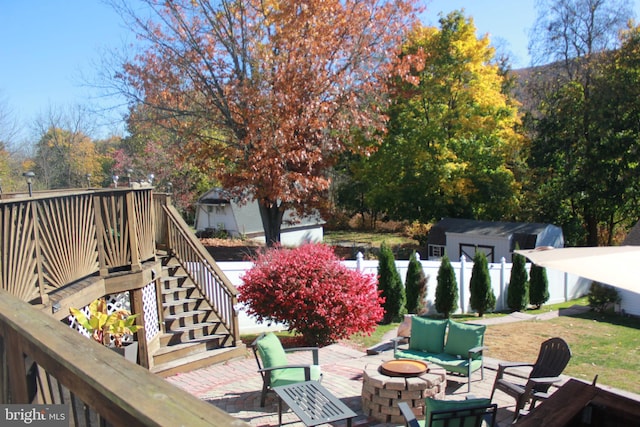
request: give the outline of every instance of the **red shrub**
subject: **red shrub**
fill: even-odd
[[[258,322],[281,322],[287,324],[290,330],[302,335],[307,345],[325,345],[359,332],[370,334],[374,331],[377,323],[383,316],[382,304],[384,300],[378,295],[376,277],[351,270],[342,265],[330,247],[320,244],[307,244],[295,249],[271,249],[257,256],[254,267],[242,277],[244,283],[240,287],[239,301],[246,304],[248,314],[256,316]]]

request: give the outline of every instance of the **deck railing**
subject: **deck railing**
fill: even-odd
[[[95,274],[105,276],[113,272],[125,270],[140,271],[142,261],[155,257],[155,236],[151,188],[137,189],[124,189],[73,191],[0,200],[0,288],[5,290],[25,301],[47,304],[49,293],[70,283]]]
[[[0,402],[4,404],[33,405],[61,405],[70,417],[69,425],[82,426],[196,426],[246,426],[244,422],[234,418],[210,404],[202,401],[101,345],[84,337],[44,312],[38,310],[0,288]]]

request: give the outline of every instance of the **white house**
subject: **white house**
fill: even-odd
[[[428,251],[428,260],[434,260],[439,259],[446,253],[450,260],[459,260],[463,254],[467,259],[472,260],[477,250],[481,250],[485,252],[489,263],[498,262],[504,257],[507,262],[511,262],[513,250],[517,247],[521,249],[531,249],[542,246],[563,247],[564,243],[562,228],[549,224],[533,223],[499,222],[481,221],[464,219],[446,218],[440,221],[431,228],[427,237]]]
[[[259,211],[258,204],[254,201],[241,205],[235,202],[220,189],[212,189],[201,196],[196,203],[195,228],[199,231],[209,230],[226,232],[230,237],[238,238],[243,237],[263,243],[265,242],[264,233]],[[324,222],[318,215],[300,218],[293,210],[285,211],[281,232],[281,243],[285,246],[297,246],[306,242],[321,242],[323,238],[323,226]]]

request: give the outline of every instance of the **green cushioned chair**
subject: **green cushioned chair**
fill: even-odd
[[[263,380],[263,386],[261,398],[261,407],[265,406],[266,395],[268,391],[274,387],[312,380],[317,381],[321,381],[322,375],[319,364],[319,351],[318,347],[304,347],[284,349],[279,339],[275,334],[271,333],[261,334],[250,346],[253,350],[256,361],[258,365],[258,371],[261,375]],[[313,364],[289,364],[287,358],[287,353],[299,351],[307,351],[311,352],[313,360]]]
[[[406,421],[406,425],[412,427],[491,427],[495,426],[497,410],[497,404],[492,404],[490,399],[467,398],[466,400],[440,400],[429,398],[425,399],[426,412],[424,420],[417,420],[415,415],[406,402],[399,402],[399,407]]]

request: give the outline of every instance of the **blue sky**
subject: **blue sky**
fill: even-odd
[[[37,117],[45,113],[51,108],[67,108],[79,104],[117,104],[117,100],[99,100],[100,90],[86,86],[84,82],[91,79],[96,72],[102,53],[110,49],[120,48],[126,43],[134,40],[123,25],[119,16],[107,5],[99,0],[0,0],[0,94],[0,107],[10,111],[24,128],[23,139],[29,135],[28,129]],[[535,19],[534,0],[434,0],[427,3],[427,10],[423,16],[423,24],[437,25],[439,12],[447,13],[456,9],[464,9],[467,16],[473,16],[479,35],[489,33],[491,40],[497,42],[510,52],[516,68],[528,65],[529,59],[527,52],[528,32]],[[103,135],[119,130],[115,126],[102,127]],[[640,8],[636,2],[636,14],[640,16]]]

